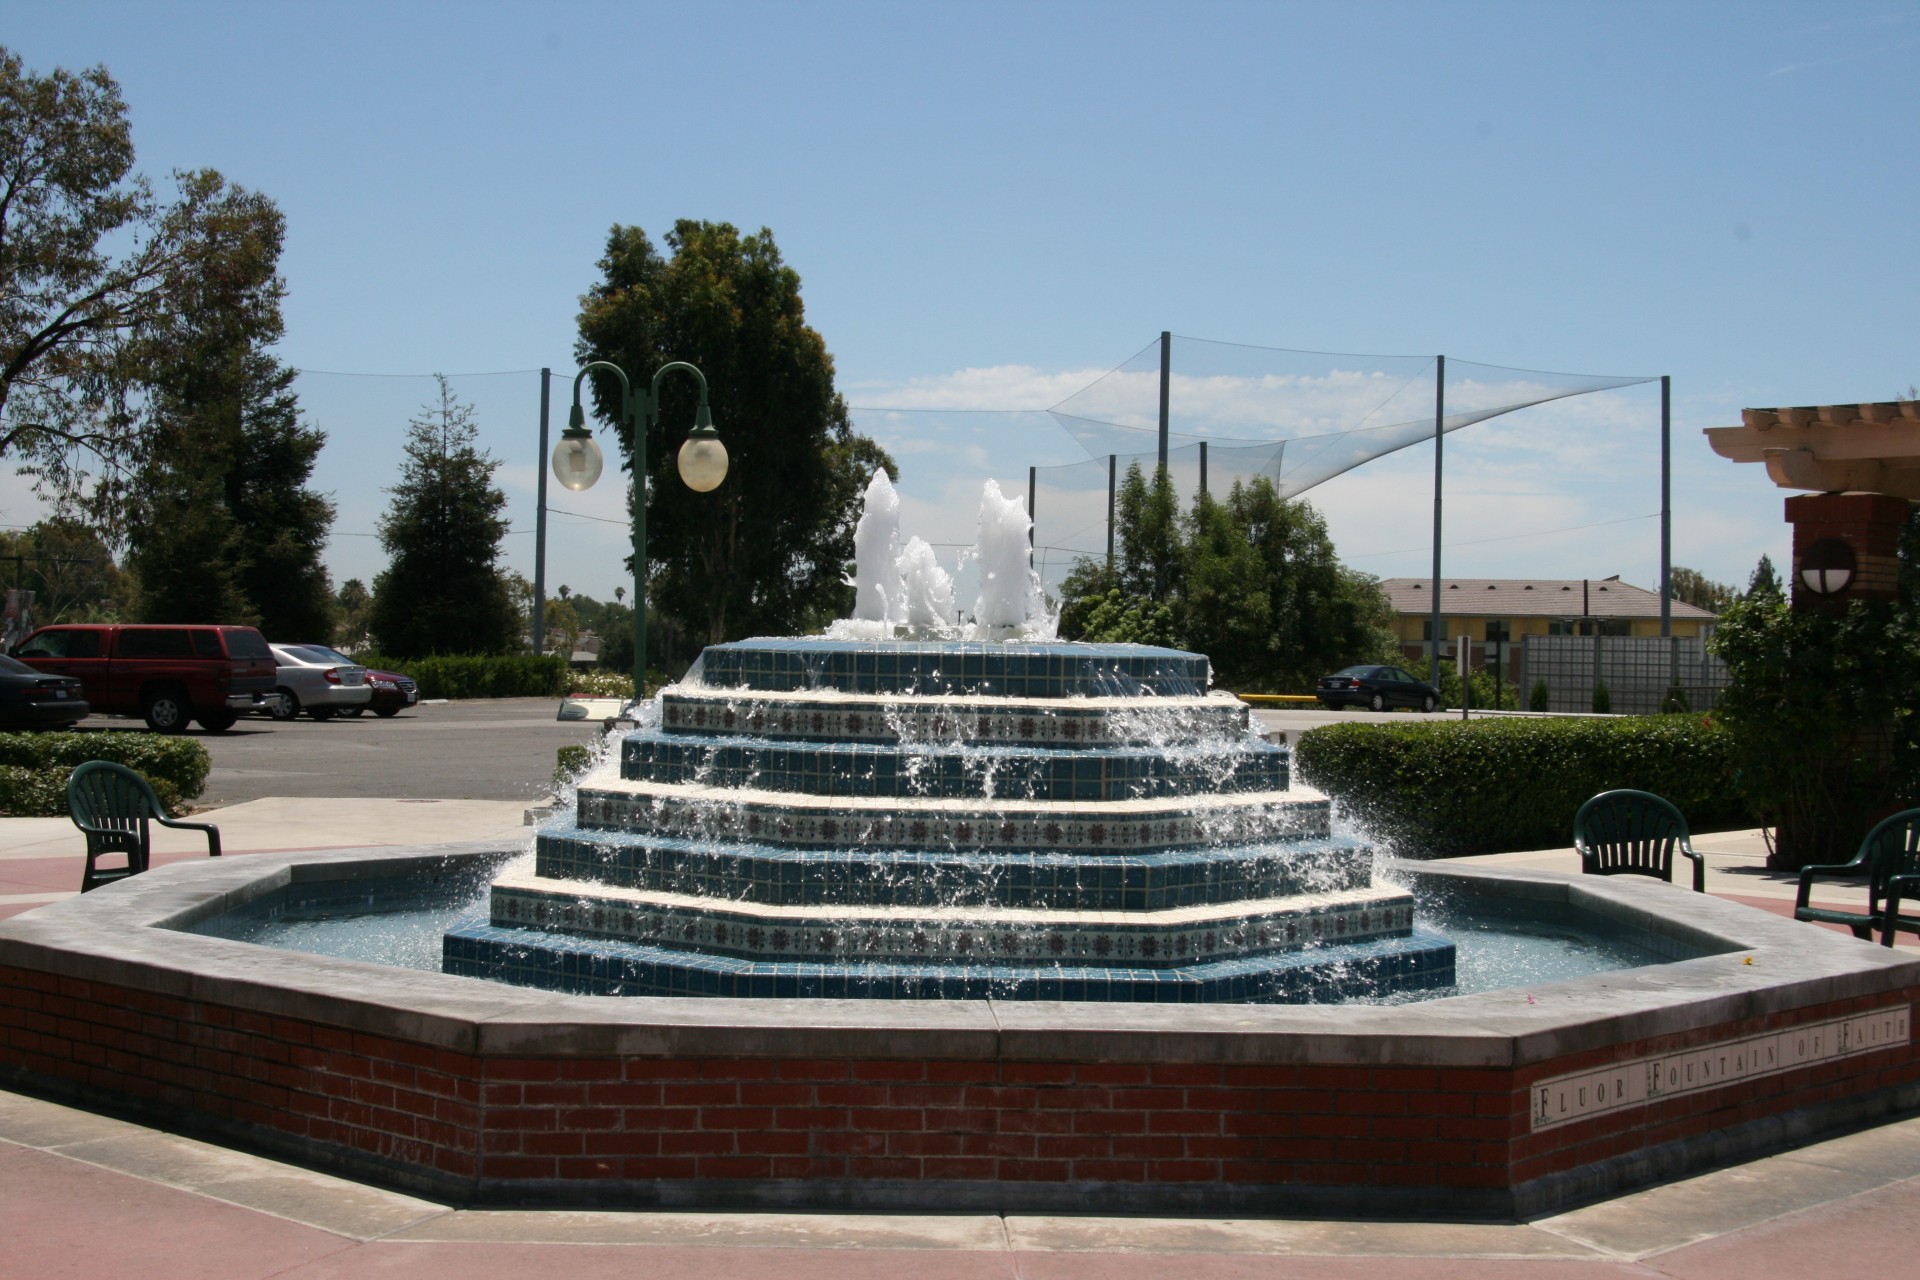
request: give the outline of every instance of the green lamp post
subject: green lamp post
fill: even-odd
[[[635,648],[633,677],[636,698],[643,697],[646,656],[646,430],[658,420],[661,382],[670,371],[685,370],[699,382],[699,400],[695,425],[678,452],[677,469],[684,483],[694,492],[709,492],[720,485],[728,472],[728,456],[711,419],[706,379],[699,369],[690,363],[675,361],[662,366],[653,376],[649,390],[636,396],[625,372],[610,362],[595,361],[580,369],[574,380],[569,424],[552,452],[552,467],[558,483],[577,493],[595,484],[603,468],[603,454],[587,425],[580,397],[582,380],[593,370],[604,369],[616,376],[621,388],[620,420],[632,433],[635,482],[632,505],[633,548],[635,583],[634,630]]]

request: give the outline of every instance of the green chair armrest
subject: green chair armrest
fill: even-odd
[[[1870,870],[1870,862],[1864,850],[1847,863],[1810,865],[1800,869],[1796,901],[1796,911],[1809,905],[1812,883],[1815,877],[1823,875],[1855,874]]]
[[[221,857],[221,845],[219,832],[216,825],[190,822],[170,819],[160,815],[156,820],[162,825],[169,828],[200,831],[207,835],[209,843],[209,857]]]
[[[1678,846],[1679,852],[1692,862],[1693,883],[1692,887],[1695,892],[1706,893],[1705,884],[1706,863],[1703,855],[1693,849],[1688,841],[1683,839]]]

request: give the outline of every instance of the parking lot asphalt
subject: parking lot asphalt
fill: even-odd
[[[558,698],[513,698],[423,704],[386,719],[369,714],[317,722],[305,716],[286,722],[248,715],[226,733],[209,733],[195,726],[184,735],[207,748],[213,767],[198,805],[206,809],[270,797],[345,797],[491,800],[533,802],[547,795],[559,747],[597,741],[598,722],[557,721]],[[107,733],[145,731],[138,719],[96,716],[81,722],[80,729]]]

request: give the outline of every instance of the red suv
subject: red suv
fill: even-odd
[[[230,729],[242,711],[263,710],[276,689],[277,664],[261,633],[252,627],[180,625],[65,624],[37,629],[14,647],[13,656],[36,670],[78,678],[93,712],[141,716],[154,732],[178,733],[193,719],[213,733]]]

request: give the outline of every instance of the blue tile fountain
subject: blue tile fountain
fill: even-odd
[[[494,882],[487,922],[454,930],[445,945],[447,971],[582,993],[1238,1002],[1325,1000],[1451,985],[1453,945],[1415,925],[1411,894],[1374,881],[1369,848],[1331,834],[1325,798],[1289,786],[1288,751],[1253,736],[1244,703],[1208,689],[1205,657],[1162,648],[1061,643],[840,641],[814,638],[747,641],[708,648],[698,676],[663,693],[654,720],[621,743],[617,764],[581,783],[574,824],[539,834],[533,865]]]
[[[1025,555],[1025,512],[989,485],[982,511],[982,589],[969,639],[940,634],[952,587],[926,552],[874,518],[893,495],[876,475],[859,533],[863,612],[826,636],[710,645],[686,680],[661,693],[609,763],[580,783],[573,823],[539,833],[533,863],[494,880],[486,919],[447,933],[445,971],[585,994],[1188,1002],[1301,1002],[1450,987],[1454,945],[1415,924],[1412,894],[1374,879],[1371,849],[1330,832],[1327,800],[1290,784],[1288,751],[1254,735],[1244,703],[1210,688],[1208,659],[1174,649],[1033,639],[1053,629]]]

